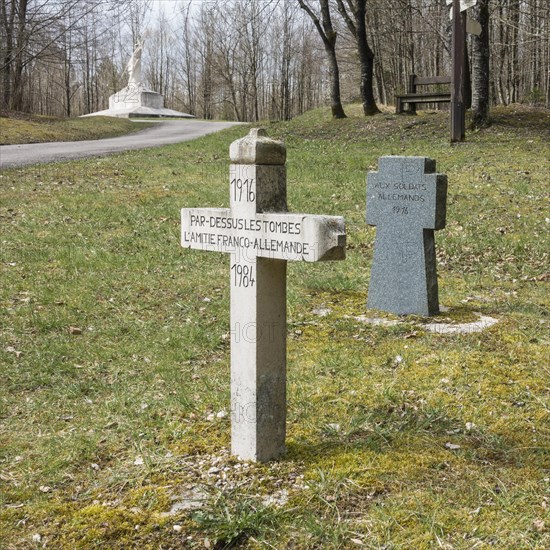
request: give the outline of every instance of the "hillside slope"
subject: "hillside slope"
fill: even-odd
[[[127,119],[108,117],[92,117],[67,119],[10,112],[1,112],[0,117],[0,145],[49,142],[54,141],[73,141],[99,139],[119,136],[134,132],[148,126],[148,123],[136,123]]]

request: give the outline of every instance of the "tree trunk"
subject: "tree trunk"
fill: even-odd
[[[283,37],[282,60],[281,89],[281,112],[283,120],[290,120],[291,116],[290,76],[290,72],[292,51],[292,36],[290,30],[290,22],[291,22],[287,4],[285,2],[284,7],[284,28]]]
[[[519,82],[520,67],[519,63],[518,46],[519,37],[520,13],[521,8],[519,0],[512,0],[510,4],[511,34],[510,86],[510,102],[514,103],[518,102]]]
[[[15,0],[11,0],[10,7],[9,18],[7,11],[7,0],[2,0],[0,6],[0,11],[1,23],[4,28],[5,37],[6,39],[4,55],[1,61],[3,63],[2,68],[2,107],[7,109],[10,107],[11,99],[12,85],[11,87],[12,69],[13,43],[13,38],[15,11]]]
[[[374,54],[369,45],[367,40],[365,15],[366,5],[366,0],[357,0],[356,23],[356,38],[361,70],[361,81],[360,88],[363,106],[363,111],[366,116],[374,115],[380,112],[376,104],[373,91]]]
[[[331,105],[332,117],[336,119],[347,118],[341,102],[340,93],[340,82],[339,69],[337,61],[336,54],[334,47],[331,48],[327,47],[325,48],[329,62],[329,71],[331,86]]]
[[[472,105],[472,82],[470,62],[470,58],[468,48],[467,34],[466,36],[464,51],[464,106],[466,110],[470,109]]]
[[[27,10],[28,0],[19,0],[18,17],[18,37],[15,58],[15,62],[13,74],[13,91],[11,108],[17,111],[23,110],[23,95],[24,87],[23,74],[24,64],[23,59],[27,38],[26,34],[27,32],[26,26],[27,20]]]
[[[358,53],[360,64],[360,90],[364,113],[366,116],[373,115],[380,112],[375,101],[373,90],[374,54],[369,46],[367,39],[366,20],[366,0],[348,0],[349,14],[343,0],[337,0],[338,10],[343,18],[351,34],[354,36]]]
[[[481,35],[472,37],[472,128],[481,128],[489,125],[490,86],[489,47],[489,0],[479,0],[474,12],[478,21],[481,26]]]
[[[307,13],[312,20],[323,42],[329,63],[329,73],[331,85],[331,109],[333,118],[347,118],[341,102],[340,83],[339,71],[335,47],[337,35],[332,25],[330,14],[329,0],[319,0],[321,12],[322,26],[320,20],[303,0],[298,0],[301,8]]]
[[[213,76],[212,67],[212,38],[210,34],[210,28],[207,29],[206,46],[202,70],[203,86],[203,118],[207,120],[212,119],[212,74]]]

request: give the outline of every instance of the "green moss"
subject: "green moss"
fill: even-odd
[[[131,543],[136,534],[136,528],[143,520],[143,515],[125,510],[109,508],[101,505],[90,505],[76,512],[60,529],[59,544],[64,545],[73,545],[78,548],[96,547],[107,544],[113,547],[121,548]]]
[[[127,508],[137,508],[149,512],[165,512],[169,510],[171,501],[170,497],[165,488],[151,485],[140,487],[132,490],[125,499],[124,503]]]

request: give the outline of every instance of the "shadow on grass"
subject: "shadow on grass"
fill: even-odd
[[[316,440],[306,441],[302,439],[289,442],[287,458],[303,461],[306,465],[313,466],[320,461],[324,462],[333,457],[337,463],[339,456],[368,451],[380,456],[403,452],[420,453],[439,459],[442,453],[449,452],[449,458],[456,456],[478,466],[524,467],[528,464],[550,465],[550,450],[543,447],[526,445],[528,435],[523,431],[512,431],[505,437],[473,426],[468,430],[460,419],[449,416],[440,408],[404,400],[357,413],[344,426],[330,424],[322,428]],[[356,404],[358,412],[365,407],[361,404]]]
[[[492,111],[491,116],[492,124],[496,129],[503,128],[516,130],[523,130],[531,135],[538,134],[542,137],[550,137],[550,127],[549,123],[550,117],[550,111],[547,112],[547,116],[543,116],[544,111],[527,106],[518,104],[505,108],[497,108]]]

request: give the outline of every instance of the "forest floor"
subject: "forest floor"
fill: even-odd
[[[121,136],[149,127],[150,123],[136,123],[127,119],[108,117],[62,118],[13,112],[1,111],[0,116],[0,145],[89,140],[93,140]]]
[[[358,106],[348,106],[350,118],[333,122],[324,108],[288,122],[266,123],[270,137],[285,139],[288,153],[288,202],[290,211],[346,216],[348,239],[347,261],[315,264],[288,263],[288,452],[282,460],[267,464],[241,462],[229,456],[229,258],[225,255],[181,249],[179,208],[229,205],[229,143],[247,133],[247,127],[236,127],[189,142],[102,158],[6,170],[0,176],[2,240],[0,302],[0,529],[3,548],[291,548],[448,549],[495,548],[541,549],[550,547],[550,331],[548,174],[550,113],[517,106],[495,109],[491,128],[468,134],[466,143],[448,145],[448,114],[423,112],[414,117],[386,113],[363,119]],[[429,156],[437,160],[437,171],[449,176],[447,226],[436,234],[440,295],[445,312],[435,318],[401,317],[365,310],[375,230],[365,224],[365,174],[377,169],[378,157],[391,154]],[[449,333],[428,330],[430,322],[454,326],[479,320],[481,315],[497,322],[484,330]],[[364,317],[376,317],[388,322],[367,324]]]

